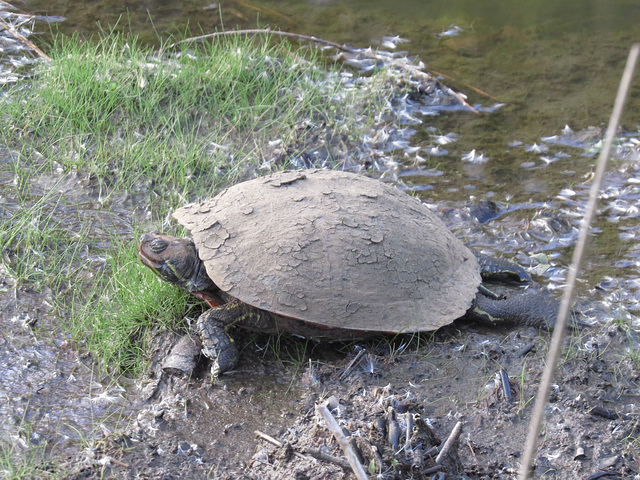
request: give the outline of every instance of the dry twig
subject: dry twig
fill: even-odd
[[[16,7],[15,7],[7,2],[0,0],[0,5],[5,7],[5,8],[13,10],[17,10]]]
[[[256,430],[254,432],[256,436],[278,447],[278,448],[282,448],[283,446],[282,442],[281,442],[267,434],[263,432]],[[314,461],[312,458],[299,452],[294,450],[293,452],[296,457],[307,460]]]
[[[463,422],[458,421],[447,439],[444,444],[440,452],[436,458],[436,464],[441,464],[442,460],[446,456],[453,445],[455,441],[460,434]]]
[[[343,451],[355,475],[358,480],[369,480],[369,479],[362,465],[359,461],[356,453],[335,419],[327,407],[323,405],[316,405],[316,410],[323,418],[327,427],[331,432]]]
[[[360,360],[362,356],[366,353],[366,350],[363,348],[358,351],[356,355],[350,362],[344,370],[339,377],[339,380],[343,380],[350,374],[352,370],[355,366]]]
[[[499,103],[505,103],[505,102],[478,88],[460,81],[446,74],[436,71],[430,70],[432,74],[439,76],[463,86],[463,87],[468,88],[479,94]]]
[[[302,451],[306,454],[319,460],[335,464],[346,470],[350,470],[351,468],[349,463],[343,459],[332,455],[326,454],[318,450],[308,448],[304,448]]]
[[[129,464],[122,462],[110,456],[106,458],[109,460],[108,461],[114,464],[123,468],[128,468],[130,467]]]
[[[343,459],[330,455],[314,449],[305,448],[300,452],[293,449],[294,455],[299,458],[311,461],[319,460],[335,464],[348,471],[351,468],[348,462]],[[257,430],[253,432],[260,438],[282,449],[283,443],[263,432]]]
[[[275,30],[268,28],[263,29],[251,29],[235,30],[215,32],[194,37],[187,38],[174,43],[168,46],[168,48],[172,48],[180,44],[203,40],[204,39],[222,36],[237,35],[266,34],[294,38],[301,40],[322,44],[336,48],[340,50],[352,53],[358,53],[353,48],[313,36]]]
[[[564,293],[551,340],[543,374],[536,397],[526,441],[518,480],[527,480],[531,474],[530,470],[536,453],[539,433],[545,416],[547,403],[556,367],[560,356],[560,352],[566,332],[574,293],[574,289],[590,231],[590,225],[593,217],[597,212],[597,203],[602,182],[615,137],[617,129],[631,85],[637,61],[640,56],[640,43],[635,43],[631,47],[622,76],[602,148],[598,160],[595,175],[576,244],[566,281]]]

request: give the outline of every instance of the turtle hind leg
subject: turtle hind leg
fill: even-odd
[[[473,251],[477,259],[480,266],[481,274],[484,280],[505,281],[503,280],[514,281],[521,283],[530,283],[533,281],[529,273],[521,266],[511,261],[486,255]]]
[[[559,309],[560,304],[558,300],[550,296],[538,293],[526,293],[518,294],[502,299],[491,298],[479,292],[467,314],[470,318],[495,325],[502,323],[528,325],[549,330],[553,328]]]

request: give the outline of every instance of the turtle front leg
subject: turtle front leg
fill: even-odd
[[[197,319],[195,329],[202,342],[202,353],[212,360],[211,373],[213,378],[217,378],[221,374],[234,368],[239,358],[239,352],[234,340],[228,335],[228,330],[239,323],[254,315],[253,308],[237,300],[226,303],[205,312]]]

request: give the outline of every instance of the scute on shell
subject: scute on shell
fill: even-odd
[[[250,305],[282,315],[326,326],[368,331],[405,332],[434,330],[464,315],[476,294],[481,279],[476,258],[423,203],[393,187],[358,174],[327,170],[283,171],[232,186],[210,200],[178,209],[173,216],[190,231],[209,276],[222,290]]]

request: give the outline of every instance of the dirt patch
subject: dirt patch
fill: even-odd
[[[108,439],[94,453],[94,459],[69,478],[180,478],[325,479],[354,478],[352,472],[333,462],[314,459],[315,452],[345,458],[315,409],[317,403],[327,404],[362,456],[363,464],[376,479],[437,478],[441,471],[448,478],[515,478],[537,386],[543,367],[548,337],[532,329],[493,330],[462,321],[436,333],[431,340],[405,339],[354,346],[323,344],[311,347],[301,340],[287,339],[287,348],[308,348],[303,368],[286,366],[270,354],[260,357],[253,350],[272,337],[246,338],[240,368],[213,386],[206,375],[190,379],[150,376],[141,385],[140,411],[125,435]],[[540,478],[582,479],[587,478],[631,478],[639,473],[634,439],[637,435],[638,374],[634,363],[619,354],[628,340],[615,326],[598,330],[587,329],[569,338],[567,352],[557,376],[536,461],[536,475]],[[463,429],[450,455],[434,470],[438,449],[460,420]],[[254,436],[258,430],[281,442],[281,448]],[[500,371],[509,376],[510,398],[500,378]],[[104,471],[96,466],[95,458],[103,459]],[[360,359],[346,371],[356,356]]]

